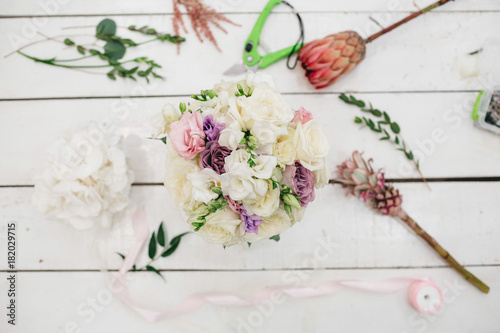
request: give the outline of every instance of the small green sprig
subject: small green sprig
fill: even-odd
[[[245,93],[243,88],[239,82],[237,85],[237,92],[235,92],[235,96],[238,97],[244,96],[248,98],[249,97],[251,96],[254,90],[254,87],[248,87],[247,93]]]
[[[105,74],[109,79],[116,80],[116,77],[127,78],[136,81],[138,77],[142,77],[149,83],[151,78],[160,79],[164,79],[164,77],[154,71],[162,66],[147,57],[139,57],[124,61],[118,61],[124,57],[127,48],[136,47],[154,41],[168,41],[174,43],[184,42],[184,38],[167,34],[160,34],[153,29],[147,28],[144,30],[129,27],[129,30],[156,36],[155,38],[140,42],[136,42],[128,38],[123,38],[116,35],[117,25],[112,19],[103,19],[96,27],[95,37],[105,43],[101,50],[94,48],[88,48],[75,42],[69,38],[65,38],[63,42],[66,46],[74,47],[81,57],[66,59],[58,59],[55,57],[47,59],[43,59],[31,56],[18,49],[17,53],[31,60],[52,66],[79,70],[105,68],[112,68]],[[75,65],[70,63],[78,62],[93,57],[97,57],[107,63],[103,65]],[[136,63],[137,65],[130,68],[122,66],[128,63]],[[47,36],[47,40],[52,39]]]
[[[255,160],[253,160],[257,157],[253,151],[257,148],[257,139],[249,132],[251,131],[242,131],[244,132],[244,136],[242,140],[240,142],[241,145],[245,145],[246,146],[246,150],[250,155],[250,156],[247,162],[248,162],[249,166],[253,168],[254,167],[256,166]]]
[[[227,206],[227,202],[223,195],[222,189],[219,187],[213,187],[212,190],[215,193],[219,195],[216,199],[212,199],[208,204],[205,204],[206,208],[205,213],[197,218],[197,222],[192,222],[192,224],[195,228],[194,231],[199,231],[201,227],[205,225],[206,221],[206,217],[211,214],[217,212],[215,211],[223,209]]]
[[[270,177],[270,181],[271,180],[273,185],[273,189],[280,188],[280,199],[283,203],[284,205],[284,209],[287,214],[290,215],[292,214],[292,207],[299,209],[301,208],[299,201],[301,197],[294,194],[293,195],[292,189],[287,186],[284,184],[279,182],[275,179]]]
[[[156,36],[158,40],[163,41],[168,41],[172,43],[177,43],[184,42],[185,38],[184,37],[167,34],[164,34],[158,33],[156,29],[152,28],[150,28],[146,25],[139,28],[138,28],[134,25],[128,26],[128,30],[132,31],[139,32],[146,35],[152,35]]]
[[[412,162],[425,183],[429,187],[427,182],[420,169],[419,163],[401,135],[401,130],[399,124],[391,120],[391,119],[387,112],[374,108],[370,102],[369,108],[364,101],[356,99],[354,96],[341,93],[339,97],[341,100],[348,104],[357,106],[363,112],[368,113],[377,118],[383,118],[379,121],[366,117],[355,117],[354,122],[358,124],[364,124],[373,131],[382,135],[382,137],[378,140],[391,142],[397,146],[397,150],[402,152],[408,160]]]
[[[142,271],[150,271],[155,273],[164,279],[163,276],[159,270],[152,266],[153,262],[161,258],[165,258],[173,254],[177,249],[183,237],[191,232],[186,232],[178,235],[173,238],[167,246],[167,237],[166,232],[164,229],[163,223],[162,221],[157,231],[152,233],[149,243],[148,250],[148,256],[150,260],[147,264],[142,267],[138,268],[134,264],[131,271],[135,272]],[[117,253],[123,260],[126,256],[121,253],[117,252]]]
[[[218,97],[218,96],[214,91],[210,90],[201,90],[200,96],[193,94],[192,97],[194,100],[201,101],[207,101],[216,97]]]

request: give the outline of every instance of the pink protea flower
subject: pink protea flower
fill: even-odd
[[[327,36],[323,39],[311,41],[303,47],[299,53],[299,58],[310,82],[317,89],[321,89],[334,83],[339,77],[353,69],[359,63],[364,59],[365,53],[365,42],[358,33],[351,31],[347,31]]]

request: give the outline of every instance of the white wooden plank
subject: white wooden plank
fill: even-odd
[[[0,102],[0,124],[6,124],[0,134],[0,185],[33,184],[34,175],[43,169],[47,147],[58,137],[74,128],[91,121],[115,120],[120,123],[118,132],[125,136],[125,144],[130,164],[136,175],[135,182],[162,182],[164,171],[164,147],[162,143],[144,139],[151,134],[151,116],[160,111],[166,102],[177,103],[184,98],[142,98],[138,99],[96,99]],[[373,102],[375,106],[386,110],[400,125],[405,139],[413,149],[416,156],[420,156],[422,169],[426,177],[471,177],[500,176],[498,169],[500,162],[500,137],[473,126],[470,116],[472,103],[476,97],[476,93],[405,93],[401,94],[355,94],[360,98]],[[402,154],[392,144],[378,141],[378,135],[366,128],[362,129],[353,122],[354,116],[360,116],[361,112],[357,108],[345,104],[335,95],[289,95],[285,97],[296,110],[303,105],[310,110],[322,125],[332,147],[328,159],[332,178],[335,167],[348,157],[353,150],[358,149],[375,158],[377,167],[385,167],[389,178],[419,178],[417,174]]]
[[[96,0],[85,1],[81,0],[47,0],[43,1],[31,0],[27,0],[20,2],[12,2],[2,10],[2,16],[61,15],[99,15],[103,13],[110,14],[138,14],[142,13],[156,14],[173,13],[172,5],[169,1],[147,0],[139,2],[132,0],[100,2]],[[422,8],[436,1],[433,0],[418,1],[404,0],[397,1],[379,0],[365,0],[353,2],[320,0],[310,1],[298,0],[290,2],[299,12],[330,11],[360,11],[364,12],[373,11],[385,11],[389,12],[406,11],[414,11],[418,8]],[[240,13],[255,12],[260,12],[268,0],[249,1],[237,0],[206,0],[205,3],[222,12],[236,12]],[[494,0],[463,0],[450,3],[438,10],[453,11],[500,10],[500,5]],[[278,6],[275,11],[286,11],[288,7]]]
[[[460,81],[451,69],[455,57],[479,49],[487,37],[494,36],[500,25],[499,12],[472,12],[468,13],[431,13],[381,38],[368,47],[366,58],[355,70],[324,91],[401,91],[460,90],[481,89],[484,85],[477,79]],[[0,82],[0,98],[6,99],[53,97],[188,94],[211,86],[222,78],[222,73],[234,63],[240,60],[244,42],[257,18],[257,14],[228,15],[242,27],[230,27],[228,36],[217,32],[216,37],[224,53],[220,53],[209,43],[200,44],[192,33],[187,35],[188,39],[178,56],[174,46],[152,43],[138,50],[130,50],[130,57],[147,55],[161,63],[167,80],[142,88],[137,83],[119,80],[114,83],[104,76],[93,75],[35,63],[19,55],[0,60],[0,74],[11,79]],[[303,15],[307,40],[323,37],[334,32],[353,29],[365,36],[378,29],[365,13],[307,13]],[[298,33],[296,18],[291,14],[271,16],[263,31],[262,40],[271,51],[293,44]],[[285,62],[281,61],[265,70],[274,76],[282,92],[315,92],[314,88],[308,82],[300,65],[293,71],[286,69]],[[11,40],[22,37],[25,30],[24,42],[39,40],[35,32],[26,32],[25,19],[1,19],[0,30],[7,32],[0,36],[3,56],[18,47]],[[56,17],[52,18],[41,18],[47,23],[39,30],[48,35],[58,35],[64,26],[95,26],[101,17]],[[124,16],[115,18],[120,26],[147,24],[161,30],[171,31],[170,16],[154,15],[150,16]],[[60,44],[49,43],[36,45],[26,51],[43,58],[49,58],[55,55],[63,58],[74,57],[74,49],[62,53]],[[70,33],[92,33],[92,29],[69,30]],[[402,13],[391,15],[395,19],[402,18]],[[58,78],[48,83],[46,78]]]
[[[310,260],[316,250],[326,255],[325,245],[332,250],[325,260],[317,263],[319,267],[336,268],[365,267],[405,267],[442,266],[446,264],[425,243],[400,223],[389,218],[374,215],[365,205],[354,198],[345,196],[345,192],[338,186],[328,186],[317,192],[317,199],[307,211],[304,220],[282,234],[281,242],[265,241],[253,244],[249,249],[246,245],[226,248],[207,243],[195,235],[188,236],[174,255],[159,262],[158,267],[172,269],[274,269],[309,267],[315,265]],[[500,187],[498,182],[469,183],[433,183],[431,192],[422,185],[410,184],[396,184],[404,197],[404,209],[463,264],[472,265],[500,264],[500,256],[498,203],[500,199]],[[18,225],[19,258],[18,269],[97,269],[104,263],[107,268],[118,268],[121,262],[115,251],[126,253],[135,242],[129,218],[121,219],[111,231],[78,231],[59,222],[49,220],[34,210],[31,204],[32,188],[1,188],[0,196],[2,228],[1,235],[5,238],[7,221],[16,221]],[[151,229],[155,229],[163,220],[171,237],[189,229],[182,214],[171,202],[168,192],[161,186],[135,186],[132,191],[133,207],[145,207]],[[145,250],[139,263],[147,261]],[[0,256],[4,253],[6,247],[1,247]]]
[[[406,289],[390,294],[378,294],[346,289],[331,297],[297,300],[285,297],[279,298],[279,304],[262,307],[226,308],[207,304],[187,315],[156,323],[149,323],[127,308],[117,298],[108,298],[109,293],[104,282],[102,273],[47,273],[18,273],[18,320],[15,328],[8,327],[5,320],[0,321],[0,329],[4,332],[119,332],[143,330],[149,332],[291,332],[363,332],[368,328],[375,332],[491,332],[496,332],[500,322],[497,313],[500,306],[500,269],[496,267],[475,268],[479,274],[489,281],[492,288],[490,294],[483,295],[447,269],[313,271],[303,271],[302,284],[313,287],[329,280],[356,279],[371,281],[394,277],[417,277],[425,275],[431,276],[443,292],[446,300],[440,312],[426,315],[418,312],[407,302]],[[294,272],[165,272],[167,282],[152,274],[135,275],[130,287],[139,303],[157,310],[170,310],[178,301],[196,292],[217,291],[229,291],[243,297],[262,287],[286,283],[286,275]],[[241,322],[250,320],[250,329],[243,328]],[[65,330],[73,322],[79,331]],[[6,280],[2,278],[1,288],[6,289]],[[93,301],[97,310],[93,310]]]

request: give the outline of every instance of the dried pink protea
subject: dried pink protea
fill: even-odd
[[[352,158],[344,162],[337,167],[337,174],[338,178],[334,180],[341,184],[343,188],[347,189],[348,193],[363,199],[365,202],[369,203],[374,210],[383,215],[394,217],[409,226],[415,233],[421,237],[453,268],[472,284],[485,293],[489,293],[489,287],[462,266],[443,248],[438,244],[436,240],[418,225],[402,208],[402,197],[397,189],[391,184],[386,183],[383,171],[374,171],[371,165],[371,158],[367,162],[358,151],[352,153]]]

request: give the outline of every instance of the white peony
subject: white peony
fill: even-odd
[[[244,199],[242,202],[245,209],[248,213],[258,215],[261,217],[267,217],[273,215],[279,207],[280,201],[280,191],[278,187],[273,190],[273,182],[270,180],[266,180],[267,188],[265,194],[257,196],[255,199]]]
[[[295,131],[294,140],[294,145],[296,148],[296,158],[300,160],[301,164],[309,170],[314,171],[324,167],[325,159],[329,151],[329,144],[326,137],[322,131],[319,125],[314,119],[304,124],[298,123]]]
[[[290,127],[288,129],[288,133],[284,135],[279,136],[276,141],[273,145],[273,155],[276,156],[277,160],[279,166],[284,169],[286,165],[290,165],[293,164],[296,158],[296,151],[294,143],[295,129]]]
[[[291,227],[291,220],[289,216],[283,209],[279,209],[275,214],[269,217],[263,218],[263,224],[259,225],[258,234],[251,233],[247,233],[243,236],[244,240],[251,243],[257,241],[265,239],[269,239],[271,237],[279,234]]]
[[[237,234],[238,230],[237,227],[240,225],[241,221],[240,215],[228,208],[217,211],[211,214],[206,217],[206,223],[197,232],[204,240],[210,243],[219,244],[226,246],[237,244],[239,242],[239,238]],[[188,222],[192,229],[195,228],[190,224],[193,222],[200,222],[194,217],[188,221]]]
[[[158,115],[153,116],[152,120],[153,124],[153,130],[152,137],[155,138],[162,136],[169,133],[170,131],[169,127],[173,122],[177,121],[181,118],[182,114],[178,108],[171,104],[166,104],[163,108],[161,113],[157,114]]]
[[[189,173],[186,178],[190,180],[192,187],[192,195],[195,200],[208,204],[212,200],[217,198],[218,194],[214,193],[212,190],[213,187],[220,187],[220,175],[213,170],[208,168],[206,168],[196,173]]]
[[[96,225],[107,227],[112,223],[114,214],[123,210],[128,206],[130,188],[133,178],[133,174],[128,168],[124,152],[118,147],[119,137],[103,132],[94,124],[90,124],[87,128],[77,131],[73,135],[61,138],[52,144],[48,151],[48,168],[36,179],[33,200],[34,207],[51,217],[66,221],[78,229],[86,229]]]
[[[188,177],[191,174],[199,173],[201,169],[195,160],[186,160],[178,155],[168,142],[167,144],[167,148],[166,171],[164,179],[164,185],[170,193],[175,204],[189,214],[193,211],[196,210],[201,203],[196,201],[193,197],[192,193],[193,189],[193,185]]]

